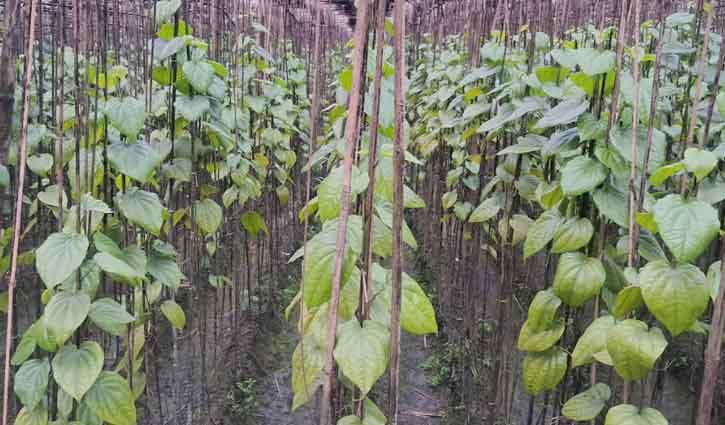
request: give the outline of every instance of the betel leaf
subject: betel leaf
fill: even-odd
[[[204,96],[181,96],[176,99],[175,106],[176,108],[183,118],[190,122],[196,121],[202,117],[204,113],[210,109],[210,103],[208,98]]]
[[[97,253],[93,259],[97,265],[113,279],[123,282],[132,286],[136,286],[145,278],[147,267],[147,259],[143,250],[137,246],[133,245],[122,250],[116,246],[116,249],[110,249],[106,252],[102,251]],[[100,245],[96,243],[97,248]]]
[[[562,253],[571,251],[575,251],[587,245],[593,236],[594,229],[592,224],[589,219],[585,218],[572,217],[566,220],[558,229],[554,236],[552,246],[551,253]]]
[[[126,380],[118,374],[113,372],[104,371],[99,376],[93,385],[86,394],[83,401],[88,405],[95,415],[103,421],[113,425],[136,425],[136,409],[133,395]]]
[[[653,186],[658,186],[662,184],[669,178],[677,174],[685,169],[685,165],[682,161],[674,163],[665,165],[660,167],[652,173],[649,178],[649,183]]]
[[[143,141],[137,141],[129,142],[117,141],[108,145],[108,159],[115,169],[141,183],[147,183],[155,169],[163,162],[164,158],[159,151],[150,144]]]
[[[595,419],[605,406],[606,402],[611,398],[611,390],[608,385],[602,383],[598,383],[583,392],[574,396],[565,403],[562,409],[562,414],[570,420],[579,421],[587,421]]]
[[[534,192],[537,200],[544,209],[550,209],[556,206],[563,198],[563,192],[558,181],[551,182],[541,181]]]
[[[587,110],[590,102],[587,100],[570,99],[562,102],[545,113],[543,117],[536,123],[535,128],[544,129],[550,127],[567,124],[574,122],[579,118],[579,116]]]
[[[162,312],[172,325],[175,329],[182,330],[186,323],[186,317],[184,312],[182,308],[173,300],[170,299],[163,302],[160,307]]]
[[[563,320],[556,318],[556,313],[562,301],[550,290],[544,290],[538,292],[532,301],[529,307],[527,319],[522,327],[518,338],[517,347],[520,351],[537,352],[545,351],[553,346],[561,337],[565,330],[565,324]]]
[[[212,199],[207,198],[196,202],[195,200],[193,213],[195,222],[199,228],[204,234],[209,235],[214,233],[218,230],[222,223],[223,217],[223,212],[221,207]]]
[[[27,165],[30,170],[35,174],[41,177],[45,177],[51,169],[53,165],[53,155],[46,153],[40,153],[42,154],[32,155],[27,157]]]
[[[114,98],[110,99],[106,102],[105,113],[110,123],[124,135],[130,139],[135,140],[140,131],[144,128],[144,123],[146,116],[144,103],[136,98],[132,97],[126,97],[122,99]]]
[[[131,222],[141,227],[153,235],[158,236],[161,230],[163,223],[163,214],[164,208],[157,194],[152,192],[148,192],[133,186],[124,193],[118,193],[115,198],[115,201],[123,215]]]
[[[402,273],[402,278],[400,323],[403,330],[414,335],[419,335],[434,334],[438,332],[435,310],[428,297],[416,281],[406,273]],[[385,291],[378,296],[389,306],[391,297],[392,284],[389,284]],[[388,272],[388,281],[390,282],[392,275]]]
[[[181,5],[181,0],[161,0],[155,3],[156,25],[166,22],[169,19],[174,15]]]
[[[606,344],[608,332],[616,324],[613,316],[605,315],[594,320],[579,338],[572,354],[572,367],[576,367],[592,363],[595,359],[595,355],[606,350]]]
[[[666,158],[667,143],[665,134],[661,131],[655,128],[653,131],[652,143],[649,155],[648,172],[653,172],[663,165]],[[632,153],[631,149],[632,139],[632,132],[631,128],[617,127],[611,132],[611,140],[612,144],[620,155],[630,164],[632,160]],[[645,155],[648,149],[647,126],[638,126],[636,138],[636,153],[637,167],[640,171],[643,168]]]
[[[560,225],[563,223],[563,219],[555,208],[542,213],[533,224],[529,226],[528,232],[524,244],[524,260],[544,248],[553,238]]]
[[[255,237],[262,231],[266,234],[269,234],[269,232],[263,217],[258,213],[254,211],[247,211],[243,213],[240,219],[241,224],[247,233],[248,233]]]
[[[14,425],[48,425],[48,413],[47,409],[44,405],[40,404],[31,410],[26,407],[22,408],[18,413],[15,419]]]
[[[334,218],[338,216],[341,208],[341,204],[340,200],[343,188],[343,176],[344,168],[340,166],[331,171],[329,175],[323,180],[318,188],[318,213],[322,221],[326,221]],[[362,193],[366,188],[368,184],[368,178],[367,173],[361,172],[358,168],[353,166],[351,173],[351,187],[350,198],[352,202],[358,194]]]
[[[689,262],[695,260],[709,245],[712,240],[718,235],[720,224],[716,209],[704,202],[691,199],[687,200],[678,194],[671,194],[659,200],[653,208],[654,217],[662,239],[679,262]]]
[[[32,410],[42,401],[49,381],[50,367],[50,363],[46,357],[41,359],[34,359],[24,362],[14,375],[14,391],[22,403],[27,409]]]
[[[321,384],[322,370],[324,363],[324,351],[320,346],[315,343],[313,338],[306,336],[302,342],[297,345],[292,357],[292,387],[294,394],[292,406],[293,411],[310,401]]]
[[[619,376],[628,381],[637,380],[644,378],[667,346],[667,342],[661,330],[655,327],[648,330],[647,324],[638,320],[628,319],[617,324],[609,330],[607,337],[607,351],[611,357],[615,369]]]
[[[124,336],[127,324],[134,322],[134,317],[128,313],[124,307],[114,300],[110,298],[102,298],[97,300],[91,305],[88,317],[95,324],[100,328],[109,333],[116,336]]]
[[[698,180],[700,180],[707,176],[718,164],[718,159],[716,155],[709,151],[691,147],[685,150],[683,162],[688,171],[694,174]]]
[[[567,355],[565,351],[559,347],[553,347],[545,351],[533,353],[528,353],[523,360],[523,378],[525,390],[530,394],[535,396],[544,390],[553,390],[563,378],[566,372],[567,366]]]
[[[53,369],[53,375],[56,381],[65,392],[74,398],[79,401],[94,383],[100,374],[103,367],[104,359],[104,355],[103,350],[98,343],[91,341],[85,341],[78,347],[74,344],[69,344],[60,349],[53,359],[52,363]]]
[[[594,191],[593,198],[595,204],[601,215],[612,221],[621,227],[628,228],[628,204],[627,195],[618,189],[609,185],[606,185]]]
[[[709,289],[707,285],[705,274],[696,266],[689,264],[680,264],[676,266],[672,266],[665,260],[649,262],[641,271],[639,283],[644,301],[651,313],[675,336],[691,328],[706,309],[709,302]]]
[[[64,291],[54,295],[48,304],[45,309],[44,320],[48,330],[58,345],[62,345],[85,320],[89,312],[91,303],[90,297],[86,294],[81,292],[75,292]]]
[[[668,421],[658,410],[651,408],[645,408],[641,409],[637,406],[629,404],[620,404],[608,410],[605,421],[605,425],[669,425]]]
[[[475,208],[468,219],[469,223],[481,223],[489,220],[497,215],[501,208],[500,201],[497,197],[490,197],[482,202],[479,206]]]
[[[175,257],[170,258],[160,255],[154,251],[150,256],[147,266],[148,273],[164,286],[173,289],[178,289],[182,282],[186,277],[180,270]]]
[[[58,232],[50,235],[36,251],[35,259],[36,261],[36,267],[40,276],[47,288],[51,289],[66,280],[75,271],[80,267],[86,255],[89,244],[88,238],[84,235],[71,232]]]
[[[184,63],[182,68],[184,75],[194,89],[206,95],[206,93],[212,83],[214,75],[214,68],[208,63],[201,60],[193,60]]]
[[[587,257],[583,253],[577,252],[571,252],[561,255],[557,268],[554,279],[553,289],[557,296],[566,304],[574,307],[578,307],[582,305],[590,299],[598,294],[604,283],[606,276],[604,268],[600,260],[596,258]]]
[[[577,196],[591,191],[601,184],[606,178],[608,174],[607,168],[599,162],[591,158],[584,156],[578,156],[567,163],[562,170],[562,176],[561,185],[563,192],[566,196]]]
[[[335,359],[345,377],[351,380],[361,391],[363,395],[367,394],[375,383],[387,369],[389,334],[388,328],[379,322],[369,320],[360,325],[357,320],[351,320],[339,326],[337,341],[334,352]]]
[[[612,315],[616,318],[620,320],[624,319],[628,314],[642,306],[644,303],[642,296],[642,288],[639,286],[628,286],[622,289],[618,292],[611,310]]]

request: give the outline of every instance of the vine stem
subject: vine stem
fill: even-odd
[[[392,277],[392,288],[390,318],[390,343],[389,408],[390,424],[396,425],[398,414],[399,364],[401,327],[400,323],[402,268],[401,236],[403,219],[403,167],[404,151],[405,95],[403,85],[403,81],[405,74],[405,27],[404,0],[396,0],[394,8],[394,24],[395,32],[393,41],[395,61],[394,90],[395,110],[395,134],[393,162],[394,174],[394,195],[392,236],[393,240]]]
[[[354,38],[353,65],[353,79],[348,108],[348,114],[345,131],[346,147],[343,168],[343,181],[341,199],[341,210],[337,225],[336,238],[336,249],[330,299],[327,329],[325,345],[323,389],[320,411],[320,425],[331,425],[333,417],[332,404],[333,367],[334,363],[333,352],[335,344],[337,331],[337,323],[343,260],[347,236],[347,226],[350,210],[351,179],[353,160],[359,134],[359,123],[361,90],[364,73],[363,65],[369,16],[370,0],[361,0],[358,6]]]
[[[36,1],[30,0],[29,6],[30,10],[30,23],[27,49],[25,77],[23,95],[23,112],[22,117],[20,151],[18,166],[18,182],[13,230],[13,239],[11,265],[8,287],[8,306],[6,320],[5,351],[4,368],[2,425],[7,425],[9,412],[10,362],[12,350],[13,319],[14,309],[14,295],[17,277],[17,270],[19,243],[21,236],[20,228],[22,223],[23,200],[27,150],[30,93],[29,88],[32,79],[33,65],[33,56],[35,40]]]

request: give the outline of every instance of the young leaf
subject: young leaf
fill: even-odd
[[[194,202],[194,218],[199,228],[204,234],[209,235],[214,233],[218,230],[222,223],[223,217],[223,213],[222,208],[213,200],[209,198]]]
[[[587,218],[582,218],[572,217],[559,227],[554,237],[552,245],[552,253],[561,253],[575,251],[587,245],[593,236],[594,230],[593,226]]]

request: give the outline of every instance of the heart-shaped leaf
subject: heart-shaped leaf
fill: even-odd
[[[192,122],[196,121],[202,117],[204,113],[210,109],[210,103],[208,98],[204,96],[195,96],[191,97],[187,96],[179,96],[175,103],[175,107],[186,120]]]
[[[587,245],[593,236],[594,228],[590,221],[586,218],[582,218],[572,217],[564,222],[557,231],[553,239],[552,248],[552,253],[559,253],[575,251]]]
[[[136,409],[133,395],[126,380],[118,374],[113,372],[104,371],[99,376],[96,381],[86,394],[83,400],[99,419],[113,425],[136,425]]]
[[[49,382],[50,364],[47,358],[35,359],[25,361],[14,375],[14,391],[26,409],[33,410],[42,400]]]
[[[73,344],[66,345],[56,354],[52,361],[54,378],[63,390],[77,400],[80,401],[83,396],[92,386],[100,374],[103,367],[104,358],[104,354],[102,349],[98,343],[91,341],[85,341],[78,348]]]
[[[685,150],[683,162],[688,171],[694,174],[698,180],[700,180],[707,176],[717,165],[719,159],[712,152],[692,147]]]
[[[119,171],[141,183],[146,183],[149,179],[156,168],[163,162],[164,158],[160,152],[151,145],[143,141],[126,142],[118,141],[108,145],[108,155],[110,163]]]
[[[58,345],[62,345],[85,320],[89,312],[91,303],[90,297],[86,294],[81,292],[75,292],[63,291],[53,296],[45,309],[44,319],[48,330],[53,337]]]
[[[161,306],[161,310],[165,317],[166,317],[175,329],[182,330],[186,323],[186,316],[181,306],[173,300],[165,300]]]
[[[689,262],[695,260],[709,245],[712,240],[718,235],[720,224],[716,210],[707,203],[692,199],[686,200],[680,195],[673,194],[660,199],[653,208],[654,217],[663,240],[674,256],[681,262]]]
[[[91,305],[89,313],[89,319],[100,328],[113,335],[121,336],[125,335],[126,325],[133,322],[135,318],[127,312],[125,308],[113,299],[109,298],[103,298],[96,301]]]
[[[363,395],[367,394],[378,379],[386,371],[388,360],[388,348],[389,332],[387,327],[378,322],[369,320],[364,322],[362,328],[356,319],[343,324],[339,327],[337,343],[334,352],[335,359],[342,373],[348,378],[361,390]]]
[[[550,348],[560,339],[564,332],[565,328],[564,321],[556,318],[556,313],[562,301],[550,290],[539,291],[532,301],[529,307],[527,320],[522,327],[519,336],[517,344],[518,349],[522,351],[537,352],[545,351]]]
[[[614,317],[620,320],[624,319],[626,315],[635,310],[644,304],[642,296],[642,288],[634,285],[623,288],[617,295],[611,311]]]
[[[621,404],[609,409],[606,416],[605,425],[669,425],[668,421],[658,410],[650,408],[645,408],[641,409],[635,405],[625,404]]]
[[[563,220],[556,209],[552,209],[544,212],[539,217],[533,224],[529,226],[528,232],[524,244],[524,260],[542,249],[552,240]]]
[[[75,271],[80,267],[86,255],[89,244],[89,242],[85,235],[69,232],[58,232],[50,235],[36,251],[36,267],[40,276],[47,288],[51,289],[66,280]]]
[[[608,174],[608,170],[605,166],[594,159],[584,156],[578,156],[567,163],[562,170],[561,188],[566,196],[574,196],[583,194],[591,191],[601,184],[606,178]]]
[[[665,259],[648,263],[641,271],[639,283],[642,291],[642,296],[650,312],[675,336],[691,328],[706,309],[709,302],[709,289],[707,285],[706,277],[700,269],[690,264],[682,264],[672,267]]]
[[[137,136],[144,126],[145,117],[145,106],[143,102],[133,97],[126,97],[122,99],[114,98],[110,99],[106,102],[105,113],[108,118],[110,123],[124,135],[130,139],[135,140]]]
[[[524,387],[528,393],[535,396],[544,390],[553,390],[563,378],[566,372],[567,366],[567,355],[565,351],[559,347],[553,347],[546,351],[527,354],[523,361],[523,373]]]
[[[616,371],[624,380],[630,381],[644,378],[667,346],[667,342],[660,329],[656,328],[649,329],[645,323],[634,319],[629,319],[619,323],[610,329],[607,338],[607,351],[611,357]]]
[[[202,94],[206,94],[213,80],[214,74],[214,69],[209,63],[199,60],[193,60],[184,63],[182,68],[185,76],[193,88]]]
[[[611,398],[611,391],[608,385],[602,383],[598,383],[587,390],[573,397],[566,402],[562,409],[562,414],[569,419],[576,421],[587,421],[595,419],[605,406],[606,402]]]
[[[164,208],[157,194],[152,192],[148,192],[133,186],[124,193],[118,193],[115,198],[115,201],[122,213],[129,221],[141,227],[153,235],[158,236],[163,224],[163,214]]]
[[[579,252],[561,254],[554,279],[553,289],[557,296],[566,304],[574,307],[578,307],[582,305],[590,299],[598,294],[604,283],[606,275],[603,265],[599,259],[587,257],[583,254]]]
[[[194,202],[194,210],[193,212],[195,221],[200,230],[207,235],[213,234],[218,230],[222,223],[223,217],[223,213],[222,208],[213,200],[209,198]]]
[[[572,367],[576,367],[592,363],[596,359],[595,355],[606,350],[606,344],[609,331],[615,326],[615,319],[611,316],[607,315],[595,319],[587,328],[584,333],[580,336],[572,353]]]

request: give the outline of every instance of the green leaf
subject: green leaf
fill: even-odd
[[[544,211],[533,224],[529,227],[525,242],[523,251],[524,255],[524,260],[542,249],[552,240],[563,220],[556,209]]]
[[[605,186],[595,191],[593,196],[594,203],[601,214],[621,227],[628,228],[628,200],[625,193],[609,185]]]
[[[183,118],[190,122],[198,121],[202,117],[204,113],[210,109],[210,105],[209,98],[202,96],[181,96],[176,99],[175,106],[176,108]]]
[[[182,68],[184,75],[194,89],[205,95],[213,80],[214,74],[214,69],[210,64],[204,61],[196,61],[192,60],[184,63]]]
[[[32,410],[43,400],[49,380],[50,368],[50,364],[47,358],[41,359],[34,359],[26,361],[17,371],[14,376],[14,391],[26,409]]]
[[[108,145],[108,155],[110,163],[119,171],[141,183],[147,183],[154,170],[163,162],[164,158],[158,150],[148,143],[142,141],[138,141],[126,143],[122,141],[117,141]]]
[[[641,271],[639,283],[642,291],[642,296],[650,312],[675,336],[690,329],[706,309],[709,302],[709,289],[707,285],[706,277],[700,269],[690,264],[682,264],[672,267],[665,259],[648,263]]]
[[[653,208],[654,217],[663,240],[674,256],[681,262],[689,262],[695,260],[709,245],[712,240],[718,235],[720,224],[716,209],[704,202],[696,200],[685,200],[681,195],[671,194],[659,200]]]
[[[572,367],[576,367],[589,364],[593,362],[597,354],[602,352],[606,352],[606,344],[608,333],[615,325],[615,321],[612,316],[606,315],[594,320],[579,338],[572,354]]]
[[[523,361],[523,378],[525,390],[530,394],[535,396],[544,390],[553,390],[561,381],[566,373],[567,365],[567,355],[565,351],[559,347],[553,347],[546,351],[534,353],[527,353]]]
[[[101,298],[91,305],[88,317],[95,324],[100,328],[109,333],[116,336],[125,336],[126,325],[134,322],[135,318],[127,312],[125,308],[114,300],[110,298]]]
[[[608,385],[602,383],[598,383],[587,390],[573,397],[566,402],[562,409],[562,414],[571,420],[578,421],[587,421],[595,419],[605,406],[606,402],[611,398],[611,391]]]
[[[596,258],[590,258],[579,252],[561,254],[554,279],[553,289],[557,296],[566,304],[574,307],[578,307],[582,305],[590,299],[598,294],[604,283],[606,276],[604,268],[600,260]]]
[[[266,234],[269,235],[268,229],[264,221],[264,218],[258,213],[254,211],[248,211],[243,213],[240,219],[242,225],[246,232],[256,238],[261,230]]]
[[[36,267],[40,276],[47,288],[51,289],[64,281],[76,271],[81,265],[86,255],[89,244],[89,242],[85,235],[68,232],[58,232],[50,235],[36,251],[35,259],[36,261]]]
[[[681,171],[685,169],[685,164],[682,162],[676,162],[676,163],[665,165],[659,168],[652,173],[649,179],[650,185],[654,186],[658,186],[664,183],[668,179],[673,176],[677,174]]]
[[[428,297],[416,281],[406,273],[403,272],[402,276],[400,324],[403,330],[414,335],[419,335],[434,334],[438,332],[438,328],[435,311]],[[379,293],[378,298],[386,305],[389,311],[392,289],[391,279],[393,275],[381,268],[376,262],[373,266],[373,275],[376,275],[378,268],[386,273],[387,280],[385,289]],[[356,290],[355,295],[355,300],[358,300],[358,294]],[[352,287],[358,288],[357,281]]]
[[[89,312],[91,303],[90,297],[86,294],[81,292],[76,293],[65,291],[53,296],[46,307],[44,316],[46,325],[50,333],[54,338],[58,345],[62,345],[85,320]]]
[[[124,135],[128,137],[128,139],[135,140],[137,136],[144,127],[145,117],[146,119],[144,102],[132,97],[126,97],[122,99],[114,98],[107,100],[105,108],[105,113],[110,123]]]
[[[617,324],[609,330],[607,337],[607,351],[611,357],[616,371],[624,380],[630,381],[644,378],[667,346],[667,342],[660,329],[654,327],[649,330],[646,323],[637,320],[629,319]]]
[[[11,359],[11,365],[16,366],[20,365],[32,355],[36,348],[37,343],[32,331],[33,330],[32,325],[23,335],[20,341],[16,347],[13,355]]]
[[[479,206],[475,208],[468,219],[469,223],[480,223],[485,222],[493,218],[497,215],[501,208],[501,206],[498,198],[490,197],[482,202]]]
[[[652,144],[649,157],[648,171],[653,172],[663,165],[666,157],[667,146],[665,134],[661,131],[655,128],[653,132]],[[631,128],[618,127],[612,130],[611,142],[621,156],[630,164],[632,160],[631,153],[632,136],[632,132]],[[647,137],[647,126],[638,126],[636,141],[637,169],[642,170],[644,163],[645,154],[648,148]]]
[[[144,252],[136,246],[130,246],[123,250],[119,248],[110,252],[99,252],[94,257],[94,261],[102,270],[110,275],[114,279],[135,286],[145,277],[147,266],[147,260]]]
[[[175,257],[169,258],[159,255],[154,252],[150,257],[147,266],[148,273],[164,286],[172,289],[176,289],[180,287],[181,283],[186,277],[180,270]]]
[[[605,425],[670,425],[667,420],[658,410],[650,408],[645,408],[641,409],[635,405],[627,404],[620,404],[620,405],[610,408],[606,416]]]
[[[200,201],[195,201],[194,206],[194,219],[199,228],[204,234],[209,235],[214,233],[218,230],[222,223],[223,217],[223,212],[221,207],[213,200],[208,198]]]
[[[721,282],[721,261],[717,261],[712,263],[708,269],[707,276],[707,284],[709,288],[711,298],[714,303],[719,293]]]
[[[165,22],[171,18],[174,15],[181,5],[181,0],[161,0],[155,3],[156,23],[157,25]]]
[[[6,188],[9,187],[10,183],[10,176],[8,170],[6,166],[2,164],[0,164],[0,187]]]
[[[340,199],[342,194],[342,188],[344,169],[340,166],[331,171],[329,175],[322,181],[318,188],[318,208],[320,219],[326,221],[334,218],[339,215],[341,207]],[[365,191],[368,184],[368,178],[367,174],[360,171],[357,167],[353,167],[351,177],[351,188],[350,199],[353,203],[357,195]]]
[[[41,177],[45,177],[51,169],[53,165],[53,155],[46,153],[40,153],[42,154],[32,155],[27,158],[27,165],[30,170],[35,174]]]
[[[350,415],[342,418],[337,421],[337,425],[363,425],[363,423],[359,417],[354,415]]]
[[[14,425],[48,425],[48,412],[45,406],[40,404],[35,407],[37,408],[31,410],[26,407],[22,408],[18,414],[15,419]]]
[[[595,160],[585,156],[578,156],[567,163],[562,170],[562,176],[561,185],[563,192],[566,196],[575,196],[590,192],[602,183],[606,178],[608,174],[607,168],[602,164]]]
[[[321,379],[324,362],[324,352],[322,348],[314,342],[314,339],[310,337],[304,337],[303,341],[297,345],[292,357],[292,387],[294,394],[292,409],[293,411],[310,401],[314,395],[317,389],[322,383]]]
[[[556,318],[556,313],[561,304],[561,300],[550,290],[544,290],[538,292],[532,301],[529,307],[527,320],[524,322],[519,335],[517,345],[518,350],[532,352],[541,352],[549,349],[560,339],[565,330],[565,324],[563,320]]]
[[[165,317],[166,317],[175,329],[182,330],[186,323],[186,317],[184,312],[182,308],[173,300],[165,300],[161,306],[161,310]]]
[[[535,125],[536,128],[543,129],[555,126],[569,124],[575,122],[579,117],[583,113],[589,108],[589,101],[585,99],[583,100],[572,99],[563,101],[555,107],[546,112],[542,118]]]
[[[52,361],[53,369],[53,375],[56,381],[65,392],[80,402],[84,395],[92,386],[100,374],[103,367],[104,359],[104,355],[103,350],[98,343],[91,341],[85,341],[78,347],[74,344],[70,344],[63,347],[55,356]]]
[[[148,192],[133,186],[124,193],[118,193],[114,199],[121,212],[130,222],[139,226],[155,236],[159,236],[163,222],[163,214],[164,208],[157,194],[152,192]]]
[[[627,315],[642,306],[644,303],[642,296],[642,289],[638,286],[627,286],[621,290],[617,295],[613,306],[611,312],[614,317],[620,320],[624,319]]]
[[[357,320],[351,320],[339,326],[337,343],[334,352],[334,356],[341,372],[359,388],[363,395],[367,394],[375,383],[387,369],[389,333],[387,327],[378,322],[369,320],[364,322],[362,328]]]
[[[698,180],[700,180],[707,176],[718,164],[718,158],[712,152],[692,147],[685,150],[683,162],[688,171],[694,174]]]
[[[97,416],[103,421],[113,425],[136,425],[136,409],[133,395],[126,380],[118,374],[113,372],[103,371],[85,396],[84,401]]]
[[[592,238],[594,230],[593,226],[587,218],[581,218],[573,217],[566,220],[559,228],[555,234],[552,245],[551,253],[562,253],[571,251],[575,251],[586,246]]]

